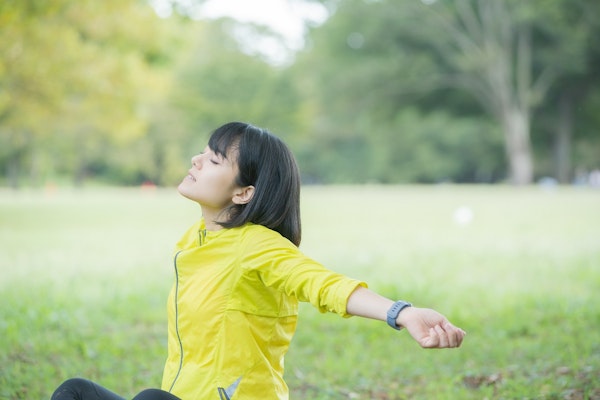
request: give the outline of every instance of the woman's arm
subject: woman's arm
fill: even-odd
[[[466,333],[461,329],[452,325],[444,316],[432,309],[413,307],[406,307],[401,311],[396,320],[397,325],[405,328],[422,348],[446,348],[459,347]],[[385,321],[387,317],[387,312],[395,302],[363,287],[359,287],[349,296],[346,310],[348,314],[368,318]]]

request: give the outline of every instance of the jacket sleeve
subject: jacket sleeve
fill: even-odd
[[[300,301],[309,302],[321,312],[333,312],[345,317],[349,316],[346,311],[347,300],[353,291],[359,286],[367,286],[365,282],[353,279],[327,269],[321,264],[304,255],[297,247],[275,232],[269,231],[253,236],[245,243],[241,265],[251,273],[256,274],[266,287],[273,288],[290,296],[294,296]]]

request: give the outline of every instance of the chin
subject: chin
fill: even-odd
[[[189,192],[186,187],[185,182],[181,182],[178,186],[177,189],[178,192],[183,196],[191,200],[194,200]]]

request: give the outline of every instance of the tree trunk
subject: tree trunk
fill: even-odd
[[[559,118],[554,145],[555,163],[555,171],[556,177],[560,183],[568,183],[570,179],[571,161],[571,149],[572,127],[572,109],[570,96],[563,94],[560,96],[559,103],[558,118]]]
[[[459,49],[467,59],[473,58],[473,53],[480,55],[479,68],[474,70],[463,70],[463,79],[457,83],[472,93],[501,124],[504,134],[506,155],[509,167],[509,180],[516,185],[527,185],[533,182],[534,159],[531,151],[530,128],[530,113],[534,91],[532,83],[532,48],[530,27],[516,23],[506,1],[480,1],[477,7],[470,1],[457,2],[457,10],[461,24],[449,22],[449,34],[455,38]],[[453,50],[442,50],[442,54],[453,64]],[[457,71],[461,71],[462,65],[457,65]]]
[[[519,185],[526,185],[533,182],[533,163],[530,140],[530,130],[529,117],[527,111],[514,108],[505,112],[502,117],[502,123],[504,132],[506,147],[507,158],[509,163],[509,177],[512,184]]]

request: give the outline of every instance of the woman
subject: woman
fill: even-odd
[[[288,389],[283,378],[283,360],[295,331],[299,301],[310,302],[322,312],[334,312],[344,317],[353,315],[385,321],[394,329],[405,328],[423,348],[448,348],[460,346],[466,333],[434,310],[414,307],[409,303],[385,298],[368,289],[366,284],[331,271],[301,253],[298,247],[301,240],[300,207],[300,178],[295,160],[285,144],[266,130],[245,123],[233,122],[214,130],[204,151],[192,158],[192,168],[177,188],[182,195],[200,205],[203,217],[188,230],[177,244],[174,258],[175,282],[168,300],[168,353],[161,390],[151,389],[136,395],[135,400],[162,399],[288,399]],[[87,380],[67,380],[53,395],[52,400],[75,399],[120,399],[122,398]]]

